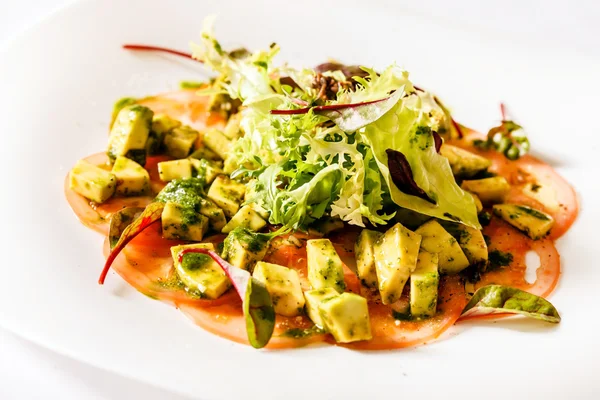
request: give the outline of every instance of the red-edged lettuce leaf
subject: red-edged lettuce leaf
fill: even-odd
[[[108,235],[109,239],[110,249],[113,250],[117,244],[126,228],[130,225],[143,213],[144,209],[143,207],[126,207],[113,214],[110,221],[109,229],[109,233]]]
[[[111,242],[111,252],[107,259],[99,279],[99,284],[103,284],[112,264],[116,258],[129,242],[144,230],[160,219],[164,208],[164,203],[156,202],[147,206],[135,221],[126,227],[123,231],[118,241],[113,246]],[[115,222],[115,230],[117,225],[120,225]]]
[[[413,177],[412,169],[405,156],[401,152],[391,149],[387,149],[386,153],[388,157],[388,168],[393,182],[401,192],[421,198],[433,204],[436,204],[435,200],[431,199],[424,190],[417,185]]]
[[[253,278],[248,271],[233,266],[223,259],[215,252],[211,250],[198,248],[189,248],[180,252],[178,258],[181,263],[185,254],[192,253],[198,253],[210,256],[224,271],[232,283],[234,288],[243,302],[243,311],[246,323],[246,328],[250,344],[256,348],[262,348],[268,343],[272,335],[275,324],[275,314],[271,298],[265,286],[259,281]]]

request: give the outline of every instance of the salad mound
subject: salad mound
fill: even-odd
[[[560,276],[560,257],[553,242],[567,231],[579,212],[574,189],[550,167],[527,154],[531,146],[523,128],[509,117],[503,104],[500,124],[483,136],[457,123],[439,97],[411,83],[408,73],[394,64],[382,70],[331,62],[300,70],[275,61],[279,48],[274,44],[262,51],[225,50],[212,33],[212,19],[207,19],[199,44],[192,44],[192,54],[153,46],[125,45],[125,49],[163,51],[199,61],[217,74],[208,82],[183,82],[179,91],[142,98],[124,98],[116,102],[112,114],[107,152],[79,160],[67,177],[65,190],[69,203],[83,224],[104,234],[106,261],[99,280],[102,285],[112,269],[142,294],[174,305],[201,327],[222,337],[255,347],[286,348],[324,341],[358,349],[387,349],[413,346],[435,339],[459,320],[519,315],[550,323],[560,323],[559,311],[544,298],[552,292]],[[525,280],[525,255],[532,250],[541,258],[535,283]]]

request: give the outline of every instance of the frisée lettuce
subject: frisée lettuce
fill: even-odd
[[[447,160],[437,153],[433,135],[443,121],[445,113],[431,99],[428,93],[416,90],[408,78],[408,73],[393,65],[378,73],[371,69],[362,68],[366,76],[349,78],[340,71],[319,72],[309,69],[296,70],[286,65],[276,67],[272,61],[278,50],[277,46],[240,57],[225,52],[212,33],[212,19],[205,24],[200,44],[192,46],[193,56],[220,74],[209,89],[203,89],[200,93],[224,93],[242,102],[241,125],[244,135],[235,142],[228,164],[238,166],[232,177],[248,180],[251,196],[245,201],[256,203],[269,212],[269,222],[293,229],[306,229],[313,222],[325,216],[337,217],[351,224],[361,226],[387,224],[399,208],[406,208],[429,216],[479,227],[475,205],[472,197],[457,185]],[[427,195],[419,197],[399,183],[394,171],[399,168],[403,179],[410,181],[410,186]],[[395,165],[391,173],[387,153],[400,154],[405,162]]]

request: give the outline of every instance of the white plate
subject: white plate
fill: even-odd
[[[0,204],[2,215],[3,283],[0,292],[0,324],[24,337],[79,360],[185,394],[211,399],[240,398],[383,398],[420,395],[469,396],[484,390],[489,398],[528,393],[560,397],[571,395],[590,396],[600,390],[595,367],[600,351],[596,338],[598,325],[596,290],[600,275],[595,256],[600,211],[592,206],[598,197],[598,166],[593,161],[600,148],[597,116],[598,64],[569,52],[542,51],[404,15],[391,3],[379,6],[349,1],[325,8],[322,1],[306,0],[288,6],[276,1],[180,1],[175,8],[165,1],[116,1],[85,1],[62,11],[19,38],[1,53],[0,72],[2,139],[0,165],[4,182]],[[506,101],[529,131],[535,152],[547,156],[582,195],[582,214],[573,228],[559,243],[565,273],[552,299],[564,318],[559,327],[516,320],[459,325],[443,340],[426,346],[401,351],[359,352],[333,347],[280,351],[258,351],[220,339],[192,325],[176,310],[138,294],[112,273],[104,287],[95,284],[103,262],[101,251],[102,237],[78,224],[63,197],[63,178],[76,159],[104,148],[111,105],[120,96],[150,94],[175,88],[180,80],[206,77],[201,65],[154,54],[131,54],[118,48],[124,42],[142,42],[185,49],[189,41],[197,38],[202,18],[209,13],[221,14],[216,28],[225,45],[246,45],[254,49],[277,40],[283,49],[280,59],[310,66],[329,57],[381,67],[395,60],[413,72],[413,81],[436,91],[456,110],[459,121],[483,130],[497,121],[497,102]]]

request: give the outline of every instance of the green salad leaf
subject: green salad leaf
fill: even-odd
[[[294,69],[286,65],[276,66],[273,61],[279,47],[273,45],[267,50],[235,56],[225,51],[213,35],[211,19],[202,32],[201,42],[193,47],[193,55],[220,74],[212,85],[199,93],[224,92],[243,103],[240,125],[245,135],[235,142],[226,164],[239,166],[233,177],[250,181],[248,202],[255,202],[269,212],[269,222],[291,229],[307,230],[310,224],[323,217],[334,217],[358,226],[387,224],[397,211],[404,208],[430,216],[479,227],[475,205],[471,196],[463,191],[456,183],[446,158],[437,154],[433,133],[447,125],[446,114],[429,93],[414,88],[407,72],[393,64],[379,73],[366,67],[347,69],[339,63],[339,70]],[[394,170],[402,175],[402,179],[390,172],[387,154],[390,150],[402,162],[394,164]],[[324,83],[336,89],[323,96]],[[351,71],[358,76],[345,76]]]
[[[512,314],[518,314],[552,323],[559,323],[561,319],[556,309],[550,302],[543,298],[516,288],[499,285],[488,285],[477,290],[462,312],[463,317],[482,315],[511,313]]]
[[[365,127],[361,134],[364,140],[371,148],[380,171],[390,189],[391,198],[398,206],[441,219],[463,223],[476,228],[480,227],[474,202],[471,196],[458,186],[452,173],[448,160],[436,152],[429,115],[421,110],[421,99],[413,94],[403,98],[384,116]],[[388,163],[388,149],[402,153],[410,165],[415,183],[434,202],[401,192],[393,182]]]

